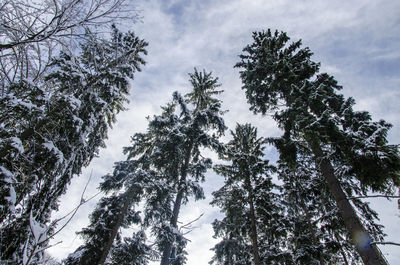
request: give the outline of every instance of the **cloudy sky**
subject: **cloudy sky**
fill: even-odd
[[[383,118],[394,125],[389,135],[390,143],[400,144],[400,1],[380,0],[327,1],[323,0],[201,0],[195,1],[185,0],[139,0],[134,2],[143,17],[141,22],[125,25],[126,29],[133,30],[149,42],[147,64],[132,83],[130,110],[119,115],[117,123],[110,132],[107,146],[81,175],[73,180],[68,192],[62,199],[60,211],[53,216],[58,217],[77,205],[84,186],[91,172],[93,176],[85,196],[88,197],[95,193],[102,176],[112,171],[113,163],[124,159],[121,147],[129,145],[130,136],[137,132],[145,131],[147,125],[145,117],[160,112],[160,106],[170,100],[173,91],[188,92],[190,88],[187,73],[192,72],[194,67],[211,71],[218,77],[225,91],[222,97],[224,109],[228,109],[225,120],[229,128],[233,129],[236,123],[250,122],[258,128],[260,136],[276,136],[280,134],[273,122],[267,118],[253,115],[248,108],[237,70],[233,68],[243,47],[251,42],[251,32],[269,28],[285,31],[294,40],[302,39],[305,46],[309,46],[314,53],[313,59],[322,63],[322,70],[334,75],[340,84],[344,86],[343,93],[356,99],[356,109],[370,111],[375,120]],[[219,214],[219,210],[208,205],[211,192],[217,189],[224,181],[210,171],[205,187],[207,200],[195,202],[183,208],[180,221],[184,222],[192,220],[204,213],[203,217],[196,223],[196,229],[187,237],[191,240],[187,248],[189,265],[207,264],[213,254],[209,249],[216,243],[210,224]],[[82,207],[72,221],[51,243],[63,242],[49,249],[50,254],[60,259],[64,258],[81,244],[81,239],[74,234],[88,223],[88,216],[97,201],[93,200]],[[400,237],[399,214],[396,202],[389,202],[383,199],[375,199],[370,203],[380,215],[382,224],[386,225],[387,241],[396,241]],[[380,248],[391,264],[400,264],[400,247],[385,247]],[[270,159],[275,160],[275,152],[271,147],[267,152]]]

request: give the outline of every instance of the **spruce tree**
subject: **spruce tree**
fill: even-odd
[[[97,205],[90,217],[90,222],[89,226],[76,233],[83,238],[85,243],[81,246],[63,262],[68,265],[99,264],[104,264],[108,259],[117,264],[137,264],[140,260],[144,265],[148,261],[149,257],[153,255],[151,248],[145,244],[145,234],[142,232],[134,233],[131,238],[125,238],[122,243],[121,238],[120,229],[125,228],[131,228],[134,224],[140,228],[141,222],[140,211],[136,211],[135,208],[140,201],[143,194],[153,189],[152,185],[155,172],[144,168],[140,160],[129,160],[116,163],[113,174],[109,174],[103,177],[104,181],[100,185],[100,190],[110,195],[102,198]]]
[[[391,125],[382,120],[374,122],[368,112],[353,111],[354,100],[343,96],[337,92],[341,88],[333,77],[325,73],[319,73],[319,64],[311,60],[311,51],[307,48],[301,48],[301,41],[288,44],[289,37],[285,33],[276,31],[272,34],[271,30],[253,33],[254,42],[244,48],[241,60],[235,66],[241,68],[240,74],[247,99],[255,113],[264,113],[271,112],[279,127],[291,138],[301,142],[312,155],[315,164],[322,175],[332,197],[335,201],[347,229],[361,258],[365,264],[387,264],[377,247],[372,244],[373,236],[369,233],[360,220],[348,199],[341,182],[343,180],[357,180],[364,190],[391,192],[393,185],[399,186],[400,182],[399,178],[400,162],[398,146],[389,145],[386,138]]]
[[[172,157],[177,160],[171,164],[161,164],[161,169],[171,172],[170,176],[174,186],[172,191],[174,195],[174,199],[172,205],[168,207],[169,223],[158,217],[150,219],[153,224],[153,230],[157,235],[160,250],[162,250],[161,265],[178,264],[185,264],[184,251],[184,247],[187,241],[178,229],[178,220],[181,206],[188,202],[189,196],[194,196],[195,200],[204,198],[204,192],[200,185],[205,179],[204,175],[207,169],[211,167],[212,163],[211,159],[204,157],[201,150],[203,148],[210,148],[219,152],[223,149],[217,138],[224,133],[225,127],[224,122],[222,118],[221,101],[214,96],[223,92],[217,89],[220,85],[217,78],[213,77],[211,72],[198,72],[196,68],[194,73],[189,74],[190,78],[189,80],[193,88],[192,92],[185,95],[186,100],[177,93],[174,93],[174,102],[179,109],[169,119],[177,120],[179,122],[172,128],[164,128],[164,121],[161,119],[157,119],[151,125],[157,130],[164,131],[168,133],[164,140],[166,144],[159,147],[165,147],[173,153],[162,152],[163,158],[159,161],[171,160]],[[150,207],[147,212],[152,211]]]
[[[286,235],[285,229],[286,223],[281,203],[278,186],[272,183],[272,178],[269,174],[275,170],[263,157],[266,142],[265,138],[257,138],[257,130],[249,124],[241,125],[237,124],[235,132],[231,132],[233,138],[227,145],[222,157],[231,163],[227,165],[219,165],[215,167],[216,172],[224,176],[225,180],[224,187],[213,193],[214,197],[212,204],[219,206],[225,215],[224,219],[214,221],[213,225],[216,237],[220,237],[224,239],[213,248],[216,253],[211,263],[224,264],[275,264],[290,261],[291,257],[289,253],[283,250],[285,246],[284,239]]]
[[[181,207],[192,197],[196,200],[205,198],[201,184],[205,179],[205,173],[212,164],[211,159],[204,157],[202,153],[202,148],[210,148],[221,152],[222,146],[218,141],[219,136],[223,134],[225,129],[221,108],[221,101],[214,96],[220,94],[218,79],[205,71],[200,72],[195,69],[194,73],[189,74],[193,90],[183,97],[177,91],[173,95],[173,100],[164,107],[161,115],[155,115],[149,122],[148,131],[144,134],[136,134],[134,139],[143,143],[139,149],[137,145],[125,149],[129,156],[135,156],[139,153],[147,154],[149,166],[158,172],[159,178],[153,181],[167,183],[170,188],[163,190],[159,189],[144,196],[144,226],[150,230],[155,240],[156,246],[161,255],[161,265],[182,264],[186,262],[186,253],[185,248],[187,240],[178,226],[178,221]]]
[[[124,238],[123,242],[117,245],[113,250],[111,255],[110,264],[113,265],[144,265],[148,264],[149,260],[153,260],[158,257],[156,253],[151,249],[151,247],[146,244],[146,236],[144,231],[139,231],[135,233],[130,237]]]
[[[298,154],[296,164],[289,163],[287,160],[278,160],[278,177],[283,183],[283,202],[285,206],[287,219],[289,223],[288,230],[288,247],[293,255],[293,262],[296,264],[359,264],[360,259],[356,252],[336,206],[327,189],[323,178],[315,168],[311,157]],[[374,218],[364,218],[364,221],[371,225],[375,225]],[[377,237],[384,235],[377,225],[378,230]],[[365,209],[357,209],[361,212],[365,212]],[[369,212],[373,211],[368,208]],[[346,189],[350,188],[346,185]]]
[[[117,194],[124,194],[129,191],[131,197],[124,201],[132,206],[141,202],[143,206],[143,219],[140,223],[143,230],[149,229],[155,240],[155,249],[151,249],[145,244],[136,247],[134,242],[144,242],[145,235],[140,232],[136,233],[134,238],[127,238],[123,244],[115,234],[101,233],[101,230],[116,231],[123,227],[122,223],[114,221],[112,225],[99,230],[94,228],[96,224],[111,223],[98,221],[103,219],[91,217],[91,224],[80,233],[85,237],[85,245],[80,247],[66,260],[66,264],[83,264],[84,257],[80,253],[84,250],[93,257],[92,261],[102,265],[107,260],[114,263],[129,262],[144,264],[151,258],[156,258],[155,251],[160,252],[161,264],[184,264],[186,260],[186,253],[185,248],[187,240],[178,226],[178,220],[181,206],[187,203],[192,195],[196,200],[204,198],[204,193],[200,184],[204,181],[206,170],[212,166],[212,160],[202,155],[202,148],[207,147],[218,151],[222,151],[222,146],[218,141],[218,137],[224,133],[225,127],[221,114],[221,102],[213,96],[222,92],[215,89],[220,86],[215,78],[209,73],[196,71],[190,75],[190,81],[194,90],[186,95],[186,99],[176,92],[173,95],[173,100],[164,106],[160,115],[154,115],[149,121],[148,128],[145,133],[137,133],[132,138],[132,145],[124,148],[124,152],[127,156],[127,160],[117,163],[113,175],[107,175],[100,187],[103,191],[112,190]],[[146,173],[146,181],[135,178],[134,172],[137,168]],[[120,216],[127,216],[127,210],[117,210]],[[134,186],[138,186],[132,194],[130,191]],[[94,248],[90,245],[92,241],[96,243]],[[88,235],[85,231],[93,232]],[[122,253],[127,256],[122,257]]]
[[[0,191],[0,231],[1,235],[0,246],[0,259],[18,262],[25,256],[33,253],[47,244],[53,228],[51,226],[44,229],[49,224],[51,211],[58,209],[58,198],[65,192],[72,177],[79,174],[83,166],[87,166],[104,144],[108,129],[115,122],[116,114],[124,109],[129,91],[129,82],[144,63],[142,56],[146,51],[147,43],[130,32],[123,34],[114,27],[111,41],[104,39],[91,40],[82,44],[80,56],[62,53],[54,60],[46,80],[47,87],[39,87],[31,83],[23,81],[11,85],[8,94],[0,100],[0,110],[2,122],[0,129],[0,180],[1,184]],[[37,223],[43,230],[42,239],[38,241],[33,232],[31,223]]]

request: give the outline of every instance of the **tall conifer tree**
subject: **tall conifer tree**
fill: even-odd
[[[269,165],[268,160],[263,159],[266,140],[262,138],[257,138],[257,130],[249,124],[235,126],[236,130],[230,134],[234,137],[227,145],[222,157],[231,163],[227,165],[219,165],[215,167],[216,172],[225,177],[225,185],[220,189],[213,193],[214,197],[212,204],[218,205],[225,214],[224,220],[215,220],[213,224],[216,237],[223,237],[222,241],[214,247],[216,254],[212,261],[218,264],[256,264],[276,264],[291,261],[291,255],[287,251],[281,250],[286,246],[283,240],[286,236],[284,210],[281,203],[278,186],[272,183],[270,173],[274,171],[273,167]]]
[[[30,256],[48,243],[47,237],[51,235],[52,227],[45,227],[49,224],[51,211],[57,209],[59,197],[65,192],[72,177],[79,174],[83,166],[87,166],[104,144],[108,129],[115,121],[116,114],[124,109],[129,91],[129,82],[144,63],[142,55],[147,53],[145,49],[148,43],[140,39],[132,32],[123,34],[114,27],[111,41],[104,39],[90,40],[82,45],[82,53],[78,56],[63,53],[54,60],[46,80],[47,87],[38,87],[28,82],[22,81],[16,84],[12,84],[7,95],[0,99],[0,115],[3,123],[0,129],[0,204],[0,259],[9,260],[19,263],[23,257]],[[37,224],[41,229],[34,230],[32,224]]]
[[[278,160],[278,178],[282,181],[283,195],[283,202],[285,206],[287,219],[289,223],[288,230],[288,247],[293,255],[294,264],[359,264],[360,259],[352,243],[349,235],[334,201],[331,197],[322,176],[315,168],[312,158],[297,151],[297,159],[295,164],[285,160],[284,155],[280,155],[283,160]],[[368,205],[363,204],[363,206],[357,209],[360,213],[367,214],[368,218],[363,217],[363,221],[371,227],[375,228],[371,230],[376,238],[382,238],[383,234],[380,226],[375,223],[376,213],[369,208]],[[353,188],[346,183],[342,183],[347,190],[353,190]],[[278,139],[273,139],[278,148],[282,146]],[[297,149],[302,149],[299,145]],[[280,149],[281,152],[286,152]]]
[[[151,118],[146,133],[136,133],[132,138],[132,145],[123,149],[128,156],[128,160],[117,163],[113,175],[106,176],[104,181],[101,185],[101,189],[113,189],[115,193],[125,194],[134,186],[138,187],[126,201],[131,205],[143,202],[142,229],[149,229],[155,239],[155,248],[161,257],[161,264],[173,265],[184,264],[186,260],[185,248],[187,240],[178,226],[178,222],[181,206],[187,203],[191,195],[196,199],[204,199],[204,193],[200,184],[204,181],[206,170],[212,166],[212,161],[202,155],[202,148],[206,147],[219,151],[223,148],[217,139],[224,133],[225,127],[222,117],[221,101],[213,96],[223,92],[218,90],[219,85],[216,78],[212,77],[211,73],[199,72],[195,69],[195,73],[189,74],[193,90],[184,97],[175,91],[172,101],[162,108],[162,113]],[[80,233],[85,237],[86,231],[91,232],[84,245],[68,258],[67,264],[87,264],[81,263],[83,255],[78,255],[84,249],[89,249],[92,239],[103,242],[102,246],[96,244],[98,253],[95,260],[96,264],[103,264],[106,260],[122,262],[137,262],[141,259],[145,262],[150,256],[143,255],[132,260],[127,255],[126,259],[114,255],[127,254],[129,249],[134,249],[133,242],[145,242],[138,237],[127,239],[124,244],[120,244],[115,234],[101,233],[99,229],[94,229],[94,225],[104,223],[93,217],[93,212],[92,217],[92,223]],[[141,181],[134,177],[133,173],[138,166],[147,177],[145,182]],[[104,229],[112,231],[123,227],[123,223],[115,221],[112,226]],[[142,247],[136,247],[134,251],[139,253],[145,249],[154,256],[154,252],[143,243]],[[128,216],[126,209],[117,210],[120,215]],[[119,247],[111,247],[116,241]],[[75,260],[76,255],[81,258]]]
[[[345,99],[343,95],[336,92],[342,88],[333,77],[325,73],[319,73],[319,64],[311,60],[311,51],[307,48],[301,48],[301,41],[288,44],[289,37],[285,33],[277,31],[273,33],[269,30],[253,33],[254,42],[244,48],[241,60],[235,66],[242,69],[240,73],[247,98],[254,112],[264,114],[271,111],[275,120],[288,137],[302,143],[312,155],[316,166],[322,175],[332,197],[335,201],[347,229],[364,264],[387,264],[377,247],[371,243],[374,239],[361,222],[353,207],[347,198],[348,195],[341,184],[342,180],[357,180],[365,192],[368,188],[375,191],[392,192],[391,188],[400,184],[399,176],[400,166],[399,150],[397,146],[389,145],[386,138],[391,125],[382,120],[376,122],[372,121],[369,112],[355,112],[352,107],[355,103],[352,98]]]
[[[204,198],[203,190],[199,184],[204,181],[206,170],[211,167],[212,163],[211,159],[204,157],[201,153],[201,148],[210,148],[220,152],[222,148],[217,139],[224,133],[225,127],[222,117],[223,111],[220,110],[221,106],[221,101],[215,97],[223,91],[217,90],[220,85],[217,78],[213,77],[211,72],[198,72],[196,68],[194,73],[189,74],[192,87],[192,91],[185,96],[186,100],[177,93],[174,94],[174,100],[180,109],[177,112],[180,122],[169,132],[170,142],[174,147],[175,157],[173,158],[178,159],[175,169],[171,168],[173,170],[177,170],[173,175],[176,182],[174,189],[175,196],[171,210],[169,223],[159,220],[169,233],[169,235],[163,232],[160,248],[162,252],[161,265],[179,264],[183,264],[185,260],[181,254],[186,243],[186,239],[182,237],[181,233],[177,233],[178,226],[178,220],[181,206],[188,201],[188,196],[193,196],[197,199]]]
[[[157,177],[155,172],[149,169],[142,163],[147,157],[142,157],[138,159],[117,162],[113,174],[109,174],[103,177],[104,181],[100,185],[100,190],[111,195],[103,197],[99,202],[90,216],[90,225],[77,233],[84,239],[85,243],[81,246],[63,262],[67,265],[79,265],[102,264],[111,260],[115,264],[147,264],[148,260],[154,257],[154,253],[150,247],[146,245],[144,232],[140,230],[141,221],[140,212],[135,210],[143,195],[151,192],[155,189],[153,180]],[[125,238],[122,243],[120,230],[123,228],[131,228],[134,224],[140,231],[133,234],[132,238]],[[159,185],[157,188],[164,188]]]

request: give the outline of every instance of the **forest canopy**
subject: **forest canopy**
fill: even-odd
[[[153,12],[145,13],[143,23],[140,9],[125,0],[78,0],[34,2],[9,0],[0,5],[0,207],[0,263],[11,264],[197,264],[207,262],[215,264],[389,264],[386,246],[399,246],[392,239],[396,233],[383,227],[396,218],[396,206],[383,215],[382,200],[399,199],[400,171],[399,147],[396,143],[397,121],[391,113],[376,112],[377,105],[364,102],[379,102],[393,94],[391,88],[396,81],[386,72],[387,89],[361,97],[350,84],[366,84],[364,91],[372,91],[372,79],[383,80],[379,72],[365,76],[360,63],[359,77],[344,63],[341,70],[332,65],[332,49],[340,55],[333,64],[360,56],[339,51],[344,47],[323,41],[336,37],[290,29],[280,20],[285,31],[265,28],[251,33],[249,28],[238,24],[236,36],[226,27],[231,17],[217,27],[201,23],[216,16],[212,12],[203,17],[205,7],[166,3],[159,7],[157,2],[140,3]],[[59,240],[76,240],[59,255]],[[387,60],[389,54],[383,50],[379,60]],[[198,31],[187,28],[195,19]],[[356,39],[357,35],[342,35],[343,39]],[[309,21],[318,21],[319,17],[310,17]],[[241,7],[249,12],[250,5]],[[369,7],[363,10],[372,14]]]

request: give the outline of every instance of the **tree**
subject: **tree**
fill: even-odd
[[[282,250],[285,246],[283,239],[287,236],[284,228],[286,224],[279,194],[272,190],[279,190],[278,186],[272,183],[272,179],[269,174],[274,171],[274,167],[270,166],[267,160],[263,159],[266,140],[262,138],[257,138],[257,130],[249,124],[241,125],[237,124],[235,132],[231,131],[233,138],[227,145],[222,157],[232,164],[226,165],[217,165],[214,170],[225,177],[225,182],[222,188],[213,193],[214,197],[212,203],[220,207],[225,216],[221,221],[215,220],[213,225],[216,237],[220,237],[224,239],[214,247],[216,254],[212,261],[219,264],[274,264],[290,260],[290,254]],[[253,253],[251,259],[249,253]]]
[[[209,147],[216,149],[222,148],[218,141],[218,136],[224,132],[225,128],[220,109],[221,102],[212,97],[219,85],[216,78],[212,78],[211,73],[199,72],[196,69],[194,74],[190,74],[192,84],[197,89],[196,94],[188,93],[186,103],[182,96],[175,91],[172,101],[162,108],[162,113],[150,119],[147,131],[143,133],[137,133],[132,138],[132,145],[124,148],[124,153],[128,155],[126,161],[116,163],[113,175],[107,175],[100,187],[104,191],[113,190],[114,193],[129,193],[132,197],[126,197],[125,203],[132,205],[143,203],[143,220],[141,224],[143,230],[149,229],[155,239],[156,250],[161,254],[161,264],[185,264],[185,249],[187,240],[178,226],[180,207],[189,201],[189,196],[194,196],[195,200],[204,198],[204,194],[200,184],[204,179],[204,174],[211,165],[211,160],[202,156],[200,148]],[[117,231],[122,227],[128,227],[115,220],[109,228],[102,225],[101,218],[93,218],[93,225],[100,223],[103,229],[88,228],[93,231],[85,241],[85,245],[80,247],[66,260],[67,264],[78,264],[87,259],[80,254],[84,249],[89,256],[94,258],[89,261],[101,265],[108,259],[119,264],[126,262],[145,264],[150,257],[156,258],[155,251],[145,245],[135,246],[133,242],[144,242],[144,233],[136,233],[135,238],[127,238],[124,243],[119,242],[117,233],[101,233],[101,231]],[[121,221],[127,213],[127,209],[118,210]],[[138,179],[135,174],[139,168],[145,178]],[[90,247],[91,241],[96,239],[95,247]],[[207,100],[205,104],[203,100],[196,101],[200,97]],[[85,236],[87,229],[79,233]],[[203,102],[201,107],[194,102]],[[140,257],[134,253],[142,253]],[[215,133],[210,136],[210,130]]]
[[[398,147],[387,143],[386,135],[391,125],[382,120],[377,122],[372,121],[369,113],[354,111],[352,107],[355,103],[351,98],[345,99],[343,95],[337,93],[341,88],[333,77],[325,73],[319,74],[319,64],[314,62],[310,58],[312,54],[308,48],[300,48],[301,40],[287,45],[289,38],[285,33],[277,31],[273,33],[269,30],[253,33],[254,42],[244,48],[241,60],[235,66],[242,68],[240,72],[247,98],[253,112],[264,114],[271,111],[275,120],[287,136],[298,141],[307,148],[312,155],[316,166],[324,178],[331,195],[335,201],[347,229],[351,236],[357,251],[365,264],[386,264],[377,247],[370,244],[373,238],[363,225],[346,195],[341,184],[342,179],[358,180],[364,190],[392,192],[393,185],[398,187],[400,183],[399,178],[400,161]]]
[[[312,158],[297,151],[296,163],[290,162],[285,157],[285,152],[282,147],[281,139],[273,139],[273,142],[280,148],[281,158],[278,162],[278,177],[282,183],[283,201],[286,211],[286,217],[289,223],[286,229],[288,230],[288,247],[293,255],[293,260],[294,264],[359,264],[360,259],[356,252],[335,204],[328,191],[324,180],[321,175],[315,167]],[[371,214],[369,218],[364,218],[364,222],[372,226],[373,228],[375,215]],[[363,205],[364,207],[358,210],[363,213],[374,213],[367,205]],[[377,226],[378,231],[372,231],[378,236],[382,236],[381,226]],[[346,185],[346,190],[354,190],[346,183],[341,183]],[[298,149],[302,149],[299,145]]]
[[[81,246],[63,262],[68,265],[85,264],[104,264],[108,257],[112,260],[113,264],[147,264],[149,257],[154,255],[150,247],[146,245],[144,232],[134,233],[131,238],[126,238],[121,243],[121,236],[119,232],[121,228],[130,228],[133,224],[140,225],[141,221],[140,212],[135,210],[135,206],[140,202],[141,198],[146,191],[154,188],[150,186],[154,177],[154,172],[142,168],[140,161],[136,160],[129,160],[116,163],[113,174],[109,174],[103,177],[104,181],[100,185],[100,190],[107,194],[112,193],[111,196],[103,197],[99,202],[96,208],[90,216],[90,223],[88,227],[77,233],[84,239],[85,243]]]
[[[108,129],[115,122],[117,114],[124,109],[129,91],[129,81],[144,63],[141,55],[146,53],[147,43],[130,32],[123,34],[114,27],[111,41],[104,39],[82,44],[82,52],[80,56],[72,56],[62,52],[58,58],[54,58],[50,73],[45,77],[50,90],[25,81],[13,84],[10,88],[10,93],[0,99],[2,123],[0,130],[1,141],[0,146],[0,180],[1,184],[0,193],[0,230],[2,234],[1,247],[1,259],[22,258],[24,251],[32,251],[32,235],[29,231],[29,220],[33,220],[44,226],[49,222],[51,211],[57,209],[59,197],[65,192],[72,177],[79,174],[83,166],[87,166],[91,160],[98,152],[100,147],[104,147]],[[51,235],[53,229],[49,228],[46,233],[47,238]],[[49,243],[47,239],[40,242],[41,247]]]
[[[0,7],[0,56],[0,72],[1,88],[0,97],[11,92],[9,86],[20,81],[28,81],[38,85],[45,85],[43,78],[49,69],[53,56],[60,50],[70,54],[75,47],[79,48],[79,43],[90,41],[91,38],[99,38],[102,33],[110,27],[111,23],[117,23],[127,19],[131,20],[138,16],[136,12],[128,6],[127,0],[70,0],[64,1],[58,0],[37,2],[26,0],[7,0],[2,3]]]
[[[222,147],[217,138],[224,133],[225,127],[221,114],[221,101],[213,96],[223,92],[216,89],[220,86],[217,78],[212,77],[212,73],[199,72],[195,69],[194,73],[189,74],[193,90],[184,97],[175,91],[172,101],[162,108],[162,113],[153,117],[149,122],[148,129],[145,134],[138,134],[133,137],[134,141],[142,143],[125,149],[131,158],[141,154],[147,154],[148,166],[158,172],[159,178],[153,181],[168,184],[169,188],[163,190],[159,189],[144,196],[144,226],[150,229],[155,241],[158,250],[161,254],[161,265],[178,264],[184,264],[186,259],[185,247],[187,240],[178,226],[178,222],[181,206],[187,203],[191,195],[197,200],[204,198],[204,193],[200,183],[204,181],[206,170],[212,166],[212,160],[202,155],[202,148],[209,148],[220,151]]]
[[[144,265],[148,264],[148,261],[156,259],[158,257],[156,253],[152,250],[150,246],[146,245],[146,237],[144,231],[140,231],[135,233],[129,238],[124,238],[124,242],[116,246],[113,250],[111,257],[111,265]]]
[[[178,264],[183,264],[185,260],[179,260],[180,256],[176,256],[174,248],[174,244],[178,243],[175,248],[178,254],[181,252],[186,240],[176,232],[178,219],[181,206],[188,201],[188,196],[194,195],[195,199],[199,199],[204,198],[203,191],[199,183],[205,180],[204,172],[213,165],[211,160],[202,156],[200,148],[210,148],[220,152],[222,147],[217,138],[224,133],[225,127],[224,122],[220,115],[224,113],[220,109],[221,105],[221,101],[213,96],[223,92],[217,89],[220,85],[217,78],[212,77],[212,73],[202,72],[198,72],[196,68],[193,74],[189,74],[190,78],[189,80],[194,90],[186,95],[186,101],[177,93],[174,94],[174,100],[180,108],[179,114],[180,120],[179,124],[175,125],[169,133],[169,137],[165,139],[170,144],[176,147],[172,150],[176,152],[174,158],[177,159],[177,167],[173,164],[171,169],[176,171],[171,175],[175,183],[174,187],[175,197],[169,223],[164,223],[162,231],[169,230],[170,232],[166,239],[161,239],[160,244],[162,252],[161,265]],[[159,129],[163,129],[163,121],[157,120],[152,125]],[[214,134],[210,135],[209,131],[214,131]]]

